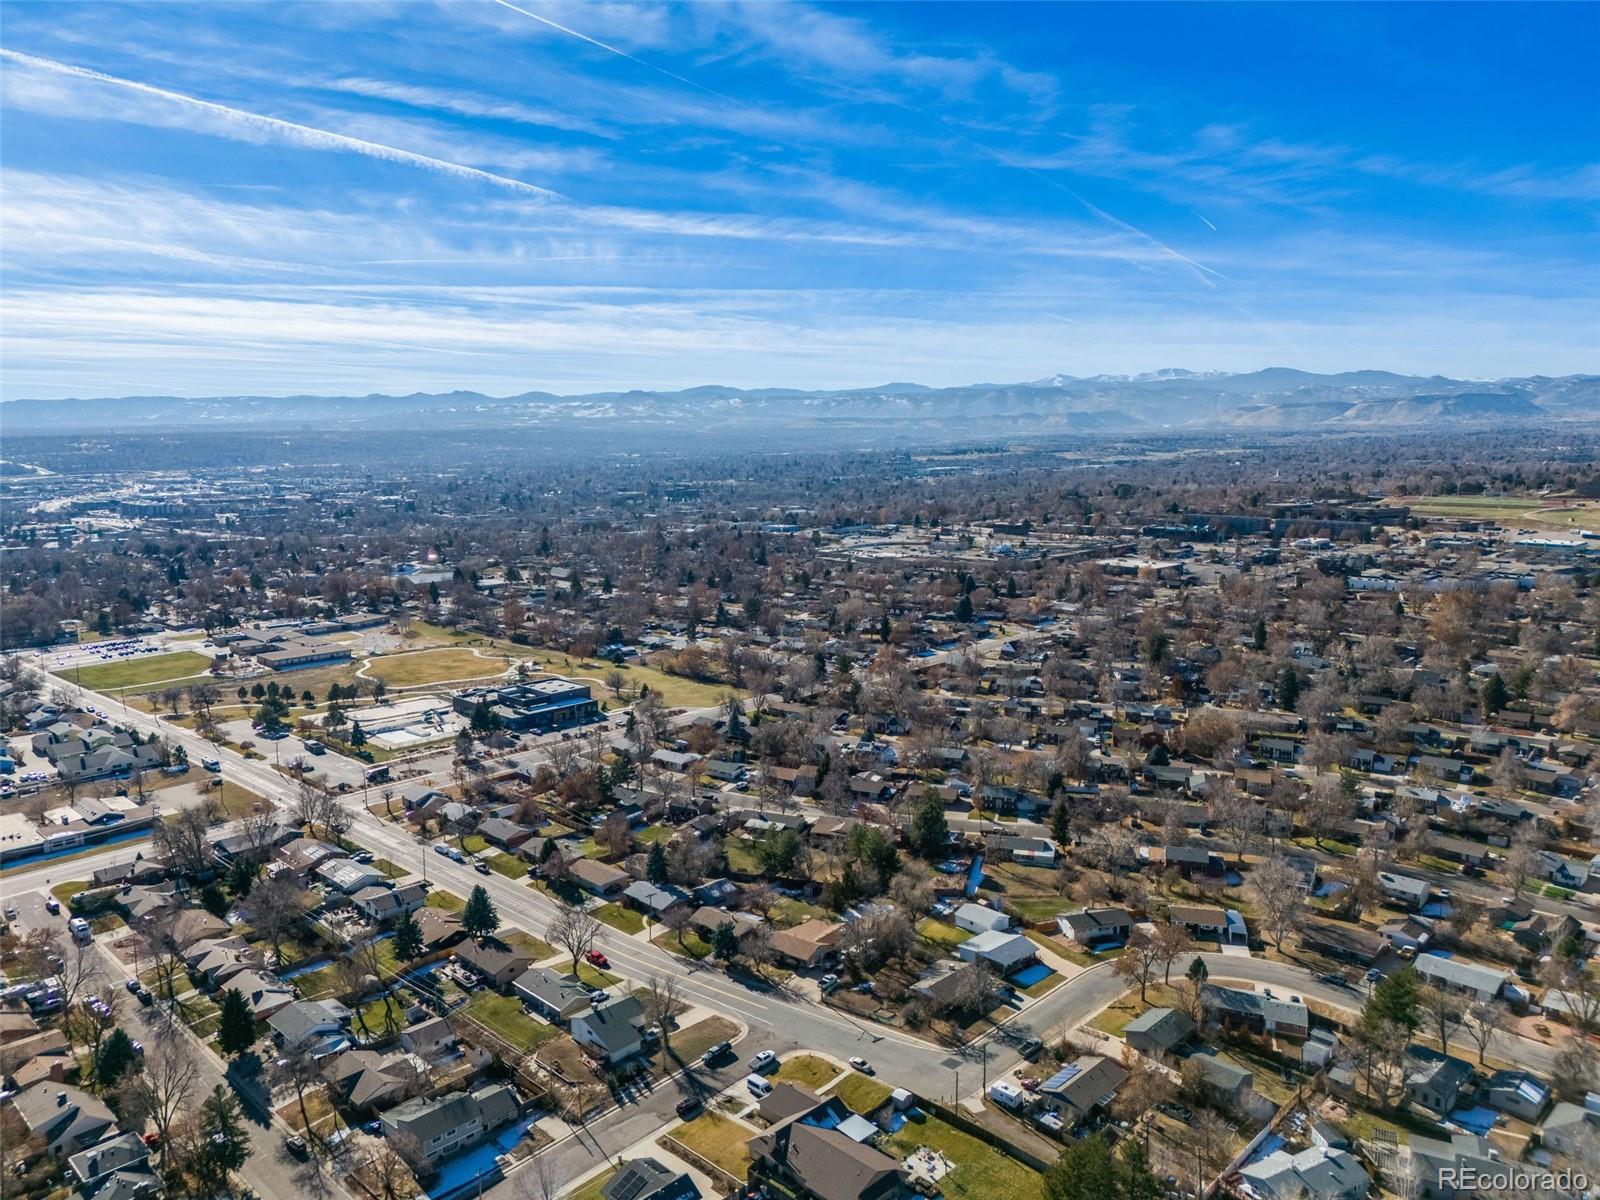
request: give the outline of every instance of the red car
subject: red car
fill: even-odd
[[[598,968],[604,969],[609,967],[609,962],[607,956],[602,952],[595,950],[590,950],[584,956],[587,962]]]

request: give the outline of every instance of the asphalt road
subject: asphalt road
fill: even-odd
[[[1013,1047],[1027,1035],[1059,1036],[1087,1019],[1127,989],[1108,964],[1097,965],[1062,983],[1005,1027],[959,1050],[946,1049],[897,1030],[862,1023],[795,991],[757,989],[609,928],[597,941],[617,972],[638,984],[655,975],[676,975],[682,998],[740,1021],[748,1031],[738,1042],[741,1060],[758,1049],[816,1048],[842,1059],[857,1055],[869,1059],[882,1082],[946,1101],[979,1091],[985,1079],[999,1075],[1020,1061]],[[352,839],[383,857],[426,873],[429,880],[464,896],[475,884],[486,886],[506,924],[543,936],[558,909],[553,901],[518,880],[478,873],[430,851],[417,837],[364,811],[358,793],[345,801],[353,817]],[[633,1097],[554,1149],[569,1179],[667,1124],[675,1101],[699,1087],[726,1084],[743,1072],[735,1065],[704,1082],[692,1072]],[[222,759],[225,776],[279,804],[293,803],[293,785],[267,763],[215,748],[187,730],[129,710],[127,720],[185,745],[193,762],[204,756]],[[1269,960],[1202,954],[1212,978],[1265,983],[1342,1008],[1358,1008],[1361,993],[1321,984],[1302,968]],[[268,1200],[291,1200],[298,1190],[270,1133],[262,1131],[265,1142],[247,1177]],[[1500,1057],[1548,1070],[1551,1049],[1523,1039],[1502,1037],[1495,1049]],[[86,868],[69,862],[53,870],[45,866],[6,881],[8,894],[83,873]],[[121,849],[93,859],[96,865],[133,854]],[[514,1178],[487,1193],[511,1196]]]

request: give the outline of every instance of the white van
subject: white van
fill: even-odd
[[[91,928],[88,921],[80,917],[74,917],[69,922],[69,929],[74,939],[80,942],[88,942],[91,938]]]
[[[770,1095],[773,1090],[773,1084],[759,1074],[750,1074],[745,1081],[747,1088],[751,1094],[759,1099]]]

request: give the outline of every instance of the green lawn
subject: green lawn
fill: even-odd
[[[782,897],[773,903],[769,917],[774,928],[781,929],[793,927],[813,918],[826,919],[829,915],[828,910],[820,906],[807,903],[796,898]]]
[[[499,853],[486,860],[493,871],[502,876],[519,880],[528,877],[528,864],[512,855],[504,853]]]
[[[714,1112],[708,1112],[668,1132],[671,1137],[741,1181],[747,1178],[750,1161],[746,1143],[753,1133],[748,1127]]]
[[[746,838],[728,837],[723,844],[730,871],[749,874],[761,874],[762,868],[753,846]]]
[[[484,989],[473,996],[461,1012],[486,1026],[508,1042],[526,1053],[531,1052],[544,1042],[556,1036],[560,1032],[555,1027],[536,1020],[525,1011],[520,999]]]
[[[556,948],[536,937],[521,930],[509,930],[503,929],[497,932],[499,939],[516,950],[529,955],[537,962],[554,956],[557,952]]]
[[[875,1110],[889,1098],[892,1088],[860,1073],[851,1071],[828,1093],[839,1096],[851,1110],[864,1115]]]
[[[964,943],[973,935],[949,923],[933,918],[926,918],[917,924],[916,931],[919,936],[946,949],[951,949]]]
[[[90,888],[89,881],[78,881],[69,881],[54,885],[50,890],[52,895],[63,904],[69,904],[73,896]]]
[[[948,1200],[995,1200],[998,1196],[1011,1200],[1043,1200],[1043,1176],[985,1143],[932,1115],[916,1113],[894,1134],[885,1139],[885,1151],[901,1160],[922,1146],[942,1153],[955,1167],[940,1182],[941,1194]]]
[[[498,655],[481,657],[471,649],[443,648],[431,650],[420,650],[382,656],[371,660],[366,674],[382,679],[389,687],[412,687],[448,681],[477,679],[502,676],[510,663]]]
[[[612,902],[593,910],[593,916],[600,921],[628,935],[640,932],[646,927],[643,915],[621,904]]]
[[[672,954],[696,960],[703,960],[711,954],[711,945],[695,930],[686,928],[680,932],[661,931],[653,940],[654,944]]]
[[[1089,1023],[1091,1027],[1114,1037],[1120,1037],[1127,1025],[1150,1008],[1172,1005],[1178,998],[1176,992],[1159,984],[1148,987],[1146,1001],[1141,1001],[1135,989],[1097,1014]]]
[[[669,842],[674,832],[670,827],[653,825],[639,831],[635,834],[636,840],[644,844],[663,843]]]
[[[427,905],[451,912],[461,912],[465,906],[465,900],[446,890],[432,890],[428,895],[426,901]]]
[[[358,1006],[358,1018],[352,1022],[352,1027],[358,1031],[364,1028],[378,1036],[398,1031],[405,1026],[407,1005],[394,995],[387,993]]]
[[[371,865],[390,879],[398,878],[413,873],[385,858],[375,858]]]
[[[580,962],[576,973],[580,981],[591,988],[600,989],[613,987],[620,983],[620,977],[602,970],[586,962]]]
[[[815,1055],[801,1054],[783,1060],[775,1074],[777,1079],[802,1085],[813,1090],[819,1090],[836,1077],[841,1070],[831,1062]]]
[[[57,672],[59,677],[95,691],[103,691],[157,684],[170,680],[191,680],[197,676],[205,676],[213,661],[206,656],[192,651],[180,651],[121,661],[105,663]]]

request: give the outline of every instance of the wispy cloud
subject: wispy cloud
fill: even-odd
[[[447,160],[198,98],[184,93],[1,47],[0,56],[24,68],[112,87],[180,107],[202,118],[195,126],[199,131],[215,133],[230,131],[253,140],[268,138],[283,140],[307,149],[352,153],[514,191],[538,200],[559,199],[556,192],[527,182]],[[12,93],[26,105],[29,98],[26,93]]]

